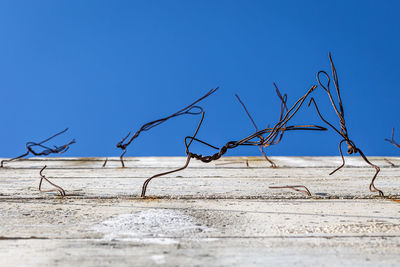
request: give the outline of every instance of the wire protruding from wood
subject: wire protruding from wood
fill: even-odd
[[[27,142],[26,145],[27,152],[21,155],[11,159],[1,161],[0,167],[3,167],[4,162],[9,162],[23,158],[27,156],[31,153],[35,156],[46,156],[50,154],[60,154],[64,153],[68,150],[70,145],[76,143],[75,139],[73,139],[68,143],[64,145],[60,146],[54,146],[54,148],[53,148],[48,147],[43,144],[58,136],[64,133],[69,129],[67,128],[62,131],[57,133],[50,137],[38,143],[34,142]],[[35,151],[34,148],[44,149],[41,151]]]
[[[275,134],[275,138],[272,139],[269,143],[269,145],[266,144],[258,146],[261,152],[264,157],[270,164],[272,168],[276,168],[276,164],[273,161],[267,157],[266,153],[264,150],[265,147],[278,144],[282,139],[283,135],[284,131],[280,132],[279,139],[277,140],[275,139],[279,136]],[[287,95],[285,94],[282,96],[276,84],[274,83],[273,82],[275,89],[276,93],[279,98],[281,101],[281,108],[279,120],[281,120],[284,114],[285,110],[287,111],[287,105],[286,107],[287,99]],[[243,102],[237,94],[235,94],[235,95],[239,102],[242,106],[245,112],[251,121],[257,133],[258,129],[257,125],[252,117],[249,112],[247,108]],[[261,142],[263,142],[263,137],[259,136]]]
[[[102,168],[106,167],[107,161],[108,163],[108,158],[106,158],[102,166]]]
[[[195,138],[202,124],[204,117],[205,113],[203,110],[200,121],[193,136],[189,142],[190,143],[186,143],[186,139],[185,137],[186,152],[188,156],[186,162],[184,166],[177,169],[161,173],[154,175],[146,180],[143,185],[142,187],[142,191],[141,196],[142,197],[144,198],[146,195],[147,187],[150,181],[155,178],[162,176],[179,171],[184,169],[189,165],[191,158],[189,150],[189,148],[193,140],[195,140]]]
[[[127,150],[127,148],[132,142],[135,139],[139,136],[141,132],[150,130],[150,129],[159,125],[163,123],[172,118],[187,114],[188,115],[198,115],[202,114],[203,110],[200,106],[196,106],[197,103],[206,98],[217,91],[219,87],[209,90],[205,95],[198,99],[194,102],[186,107],[166,117],[153,121],[149,122],[145,124],[137,131],[131,136],[131,132],[128,133],[121,141],[117,143],[116,147],[121,149],[123,151],[120,157],[122,167],[126,167],[125,166],[123,158]]]
[[[301,130],[305,130],[324,131],[328,129],[317,125],[302,125],[286,126],[290,120],[298,111],[310,93],[311,94],[317,86],[315,85],[308,90],[306,94],[297,100],[294,105],[290,108],[276,125],[272,128],[266,128],[258,131],[238,141],[229,141],[223,146],[219,148],[197,138],[196,137],[199,130],[202,124],[204,116],[204,110],[201,119],[193,136],[187,136],[184,140],[186,149],[187,159],[185,164],[183,167],[170,171],[157,174],[147,179],[143,185],[141,196],[145,198],[147,188],[150,181],[155,178],[185,169],[189,164],[192,158],[199,160],[205,163],[208,163],[212,161],[217,160],[223,156],[228,150],[241,146],[269,146],[271,141],[276,139],[277,136],[286,131]],[[191,152],[190,147],[193,141],[195,141],[217,150],[219,151],[211,155],[205,156]]]
[[[269,186],[270,189],[290,189],[296,191],[301,192],[307,195],[308,196],[312,196],[311,192],[309,190],[306,186],[302,185],[287,185],[285,186]],[[299,189],[302,188],[304,189]]]
[[[46,165],[40,170],[40,174],[41,178],[39,184],[39,191],[42,192],[59,192],[61,196],[65,196],[66,195],[64,189],[57,185],[53,183],[47,178],[45,176],[42,172],[47,168],[47,165]],[[45,180],[51,185],[56,188],[53,189],[43,190],[41,188],[43,180]]]
[[[339,119],[340,130],[324,119],[320,112],[316,102],[313,97],[310,100],[308,106],[310,106],[312,102],[320,118],[327,124],[343,138],[339,143],[339,150],[342,160],[342,164],[337,168],[330,173],[330,176],[340,169],[345,165],[345,160],[342,151],[342,144],[346,143],[348,148],[347,153],[352,154],[359,153],[366,163],[371,166],[375,169],[375,173],[370,183],[369,188],[371,192],[378,192],[380,196],[384,196],[384,193],[380,190],[376,188],[374,183],[377,176],[380,171],[380,168],[374,164],[370,162],[361,149],[357,147],[353,141],[349,138],[345,120],[344,115],[344,110],[340,93],[338,75],[331,56],[331,53],[329,53],[329,58],[331,65],[333,80],[336,91],[339,107],[338,108],[334,100],[330,90],[330,76],[324,71],[319,71],[317,74],[317,80],[319,84],[325,91],[328,95],[333,108]],[[324,76],[326,79],[326,85],[321,81],[320,76]]]

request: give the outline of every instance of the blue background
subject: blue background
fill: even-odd
[[[114,146],[129,130],[136,130],[144,123],[170,114],[189,104],[212,88],[220,86],[220,90],[201,104],[206,110],[205,122],[198,136],[219,147],[228,141],[241,139],[255,131],[233,94],[239,94],[260,127],[275,123],[279,116],[280,104],[273,87],[274,80],[283,92],[288,94],[289,106],[316,82],[316,72],[322,69],[331,72],[327,52],[331,51],[338,72],[350,138],[368,155],[399,155],[399,149],[383,140],[390,137],[392,127],[398,127],[396,137],[400,141],[399,105],[399,50],[400,44],[399,1],[70,1],[4,1],[0,1],[0,112],[2,116],[0,131],[0,157],[11,157],[24,153],[26,141],[39,141],[67,127],[71,130],[65,135],[54,140],[54,144],[62,144],[72,138],[78,140],[64,156],[117,156],[121,152]],[[176,118],[141,135],[129,148],[127,156],[165,156],[184,155],[183,137],[193,133],[199,117],[186,116]],[[289,132],[280,144],[266,151],[271,155],[338,155],[339,136],[331,130],[327,132]],[[291,123],[324,125],[313,109],[305,106]],[[321,110],[329,120],[338,125],[338,120],[320,87],[315,94]],[[227,155],[260,155],[258,148],[246,147],[230,151]],[[213,151],[197,145],[192,149],[204,153]]]

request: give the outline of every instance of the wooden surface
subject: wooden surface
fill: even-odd
[[[270,168],[267,162],[259,157],[227,157],[208,164],[193,160],[186,170],[155,179],[149,184],[148,195],[152,197],[144,200],[139,197],[143,181],[155,174],[183,166],[186,161],[183,157],[150,157],[146,158],[126,158],[126,168],[121,168],[118,158],[109,158],[106,167],[102,167],[105,158],[40,158],[6,163],[0,171],[0,266],[69,266],[75,264],[82,266],[105,266],[110,264],[132,266],[166,265],[171,266],[293,265],[399,265],[400,258],[400,157],[370,157],[371,161],[382,168],[375,185],[390,197],[380,198],[368,190],[369,182],[375,172],[358,157],[346,158],[347,166],[330,177],[330,172],[340,165],[341,159],[337,157],[272,157],[279,168]],[[67,197],[60,197],[55,193],[41,193],[37,190],[40,169],[46,165],[47,169],[43,173],[53,182],[63,187],[67,193]],[[287,189],[270,189],[269,186],[304,185],[312,192],[312,197]],[[48,184],[44,184],[46,189],[51,188]]]

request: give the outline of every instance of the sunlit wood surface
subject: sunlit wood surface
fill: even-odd
[[[5,163],[0,173],[0,266],[13,266],[98,266],[114,264],[120,266],[141,266],[164,265],[171,266],[294,265],[397,265],[400,261],[400,157],[370,157],[371,161],[382,168],[375,185],[389,197],[382,199],[368,189],[374,170],[357,157],[346,157],[346,167],[332,175],[328,174],[342,163],[340,157],[271,157],[279,168],[270,168],[268,163],[260,157],[226,157],[208,164],[193,160],[186,170],[155,179],[148,185],[148,199],[139,198],[142,184],[149,176],[184,166],[186,158],[182,157],[145,157],[141,158],[126,158],[126,168],[122,168],[118,158],[108,158],[106,166],[102,168],[105,158],[38,158]],[[67,197],[61,197],[56,193],[39,193],[38,188],[40,177],[39,172],[46,164],[45,176],[65,190]],[[269,186],[305,185],[313,196],[287,189],[271,189]],[[44,182],[44,189],[51,189],[49,185]]]

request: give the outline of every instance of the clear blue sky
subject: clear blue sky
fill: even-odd
[[[0,133],[0,157],[12,157],[24,152],[26,141],[38,141],[67,127],[71,130],[64,136],[53,141],[60,145],[72,138],[78,140],[64,156],[117,156],[121,152],[114,146],[129,130],[136,130],[144,123],[175,112],[218,85],[222,89],[202,103],[207,113],[198,137],[220,146],[231,140],[237,140],[253,133],[253,127],[233,95],[239,94],[260,127],[275,123],[279,116],[280,104],[273,87],[273,81],[287,94],[289,106],[315,82],[317,70],[330,71],[328,54],[331,50],[339,75],[349,135],[367,155],[399,155],[400,150],[383,140],[391,135],[392,126],[397,128],[396,138],[400,141],[400,116],[399,54],[400,40],[399,1],[99,1],[34,1],[2,0],[0,4],[0,111],[2,118]],[[199,117],[186,116],[174,119],[141,135],[129,148],[127,156],[173,156],[184,155],[183,137],[193,133]],[[289,132],[279,145],[266,151],[271,155],[338,155],[337,144],[341,139],[331,130],[327,132]],[[323,125],[313,109],[305,107],[292,122],[298,124],[311,123]],[[338,121],[329,104],[328,97],[319,90],[315,94],[325,116],[337,126]],[[237,148],[226,155],[259,155],[258,148]],[[195,151],[214,152],[195,145]]]

